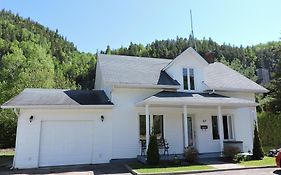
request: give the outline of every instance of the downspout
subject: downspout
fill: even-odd
[[[15,144],[15,154],[14,155],[12,167],[10,168],[11,170],[15,168],[15,164],[16,156],[17,155],[16,152],[16,142]],[[13,108],[13,111],[17,117],[17,128],[18,130],[18,126],[19,114],[19,110],[18,112],[16,108]]]

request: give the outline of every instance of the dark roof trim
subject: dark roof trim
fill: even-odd
[[[158,82],[157,81],[157,85],[179,85],[181,84],[177,81],[171,78],[166,72],[166,71],[161,70]]]
[[[113,105],[113,104],[109,99],[103,90],[68,90],[63,92],[70,97],[72,99],[81,105]]]
[[[218,98],[231,98],[229,97],[213,93],[203,93],[189,92],[185,92],[169,91],[162,91],[154,95],[153,96],[161,98],[172,97],[192,97],[197,94],[204,97],[209,98],[207,97]]]

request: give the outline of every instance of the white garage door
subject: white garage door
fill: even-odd
[[[93,137],[93,121],[43,121],[41,127],[40,153],[39,158],[39,166],[48,166],[65,165],[84,164],[88,164],[92,163]]]

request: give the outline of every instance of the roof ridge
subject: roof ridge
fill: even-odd
[[[99,55],[103,56],[107,56],[107,57],[111,56],[120,57],[132,58],[137,59],[135,58],[140,59],[147,59],[160,60],[171,61],[175,58],[166,58],[152,57],[135,56],[123,55],[118,55],[114,54],[108,55],[110,54],[98,54],[98,58],[99,56]]]

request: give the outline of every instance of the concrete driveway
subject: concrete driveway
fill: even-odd
[[[14,174],[21,175],[38,174],[59,175],[76,175],[74,174],[83,175],[104,175],[102,174],[111,175],[118,175],[116,174],[125,175],[131,175],[124,166],[125,165],[119,164],[102,164],[98,165],[88,165],[74,166],[70,166],[52,167],[35,169],[17,170],[10,170],[4,169],[6,170],[0,170],[0,174],[2,175],[7,174],[16,175]]]

